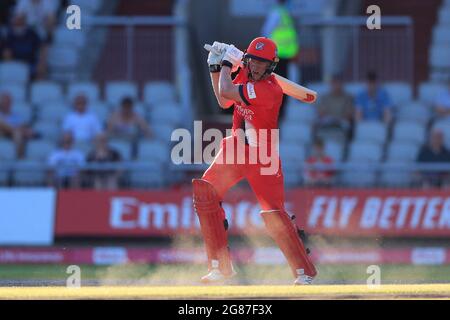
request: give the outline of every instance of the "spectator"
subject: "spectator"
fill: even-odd
[[[392,106],[389,95],[385,89],[379,86],[376,73],[370,72],[367,77],[367,88],[357,95],[356,102],[356,109],[355,120],[357,121],[366,120],[383,121],[388,125],[392,119]]]
[[[438,119],[445,119],[450,120],[450,77],[449,77],[447,85],[447,89],[443,92],[442,92],[436,97],[435,106],[434,110]]]
[[[305,184],[312,186],[327,186],[332,185],[335,173],[333,171],[312,169],[305,170]],[[322,139],[318,138],[314,142],[313,147],[312,154],[306,161],[306,165],[330,165],[334,163],[333,159],[325,154],[324,143]]]
[[[6,60],[19,60],[29,65],[30,69],[30,74],[32,78],[44,78],[46,73],[46,50],[43,50],[42,42],[34,30],[27,26],[26,21],[26,16],[19,14],[13,17],[12,22],[6,33],[6,37],[3,52],[3,58]]]
[[[76,142],[89,142],[102,131],[102,127],[98,118],[96,115],[88,111],[87,103],[87,99],[84,95],[80,94],[74,98],[74,111],[70,112],[63,120],[63,131],[71,132]]]
[[[78,188],[80,185],[80,170],[79,166],[83,165],[85,161],[83,155],[80,151],[73,148],[73,137],[71,133],[65,132],[61,139],[61,144],[60,148],[54,151],[49,155],[48,164],[51,168],[49,171],[49,185],[59,188]]]
[[[450,152],[445,148],[444,143],[444,137],[443,132],[439,129],[433,129],[430,134],[428,144],[422,147],[418,155],[417,160],[418,163],[426,164],[427,163],[450,163]],[[420,178],[422,187],[440,187],[448,176],[448,172],[441,172],[429,171],[419,173]]]
[[[108,121],[107,129],[108,135],[119,138],[123,138],[134,142],[141,136],[150,137],[151,133],[150,129],[146,121],[138,114],[134,111],[133,106],[133,100],[128,97],[122,100],[120,110],[112,114]]]
[[[0,136],[3,135],[8,138],[12,139],[16,146],[16,156],[19,158],[23,158],[26,144],[27,140],[31,138],[35,135],[33,131],[19,114],[13,112],[12,105],[12,100],[11,96],[7,93],[2,93],[0,96]]]
[[[331,91],[323,96],[319,101],[317,107],[317,112],[318,116],[316,124],[317,133],[320,137],[325,132],[330,130],[334,133],[338,130],[344,138],[348,136],[353,119],[354,109],[354,104],[353,97],[344,91],[341,77],[338,75],[333,75],[331,82]]]
[[[11,16],[16,0],[1,0],[0,3],[0,28],[7,25],[8,23],[9,17]]]
[[[104,163],[121,162],[121,155],[115,150],[109,146],[106,134],[101,133],[97,136],[95,140],[95,148],[88,154],[87,158],[87,162],[94,163]],[[87,172],[88,176],[93,179],[94,189],[104,189],[113,190],[117,189],[120,173],[118,170],[102,171]]]
[[[42,41],[49,42],[53,33],[54,28],[56,24],[56,16],[57,10],[59,5],[57,0],[18,0],[17,4],[15,8],[15,13],[24,15],[26,17],[27,23],[40,37]]]

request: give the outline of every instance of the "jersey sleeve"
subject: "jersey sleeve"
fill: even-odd
[[[258,106],[270,108],[273,107],[276,97],[277,92],[270,86],[263,82],[258,82],[254,83],[248,82],[248,83],[239,85],[239,91],[242,101],[248,106],[252,105],[254,106]]]

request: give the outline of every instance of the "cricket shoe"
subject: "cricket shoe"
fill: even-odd
[[[201,282],[205,284],[222,283],[223,283],[227,280],[235,276],[237,273],[232,268],[232,273],[229,275],[225,275],[217,268],[213,268],[209,271],[210,272],[201,278]]]
[[[315,278],[307,275],[299,275],[295,280],[293,284],[296,285],[311,285],[313,280]]]

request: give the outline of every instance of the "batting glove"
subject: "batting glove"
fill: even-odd
[[[227,65],[233,68],[238,67],[236,66],[240,65],[242,59],[243,53],[233,45],[229,45],[229,46],[226,51],[222,61],[222,65]]]

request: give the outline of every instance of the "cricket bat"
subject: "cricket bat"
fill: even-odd
[[[300,85],[281,76],[275,73],[273,73],[283,91],[283,93],[305,103],[314,103],[317,98],[317,92]],[[215,50],[210,44],[204,44],[204,48],[208,51]]]

